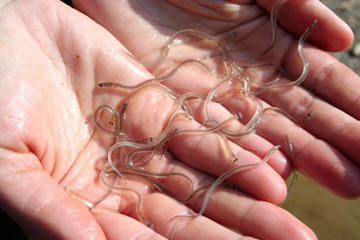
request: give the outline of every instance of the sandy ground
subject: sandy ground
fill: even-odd
[[[348,200],[342,199],[334,195],[300,174],[294,191],[283,207],[312,229],[316,234],[319,240],[356,240],[360,239],[360,199],[354,200]]]

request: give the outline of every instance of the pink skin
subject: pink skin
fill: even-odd
[[[280,203],[287,193],[282,178],[290,174],[285,152],[274,154],[271,160],[245,179],[236,176],[231,180],[244,185],[244,191],[217,190],[204,216],[193,220],[179,219],[169,224],[171,217],[189,212],[189,207],[197,211],[201,203],[194,201],[186,207],[160,193],[144,196],[142,212],[154,225],[154,231],[133,219],[138,218],[131,194],[114,194],[99,206],[104,209],[118,209],[125,214],[89,211],[83,203],[67,194],[63,188],[67,186],[86,200],[94,202],[106,192],[99,184],[98,174],[102,167],[110,143],[104,140],[105,134],[95,129],[92,114],[102,104],[116,105],[121,97],[95,87],[99,82],[114,81],[124,84],[135,84],[150,78],[152,74],[125,53],[130,53],[147,64],[156,61],[167,38],[180,29],[193,28],[219,37],[234,31],[240,32],[232,51],[237,59],[241,52],[251,60],[259,44],[266,46],[269,41],[266,31],[270,29],[268,13],[276,1],[233,1],[227,5],[225,1],[214,2],[211,7],[192,1],[155,1],[73,0],[74,6],[83,13],[68,7],[56,0],[34,1],[19,0],[1,3],[0,42],[1,63],[0,102],[0,172],[0,206],[17,221],[32,237],[46,239],[128,239],[145,237],[151,239],[188,239],[191,235],[195,239],[246,238],[240,234],[224,229],[222,224],[236,229],[250,237],[272,239],[317,239],[313,232],[287,212],[269,203]],[[316,90],[317,97],[297,86],[274,97],[275,92],[262,95],[263,102],[286,110],[298,119],[313,106],[316,116],[302,129],[283,118],[272,114],[265,115],[259,126],[258,134],[230,146],[237,157],[249,162],[259,161],[273,144],[283,143],[284,134],[288,132],[295,148],[295,164],[298,169],[331,191],[345,198],[357,198],[360,194],[359,146],[358,122],[359,106],[356,100],[360,94],[359,77],[322,51],[338,51],[348,48],[353,38],[350,29],[318,1],[290,1],[279,8],[281,47],[277,46],[276,59],[284,65],[289,74],[297,75],[299,70],[286,65],[296,52],[291,51],[298,37],[314,18],[319,18],[319,24],[308,40],[315,46],[306,46],[306,53],[311,69],[305,83]],[[195,182],[206,183],[213,181],[213,176],[232,166],[214,147],[213,158],[221,161],[205,161],[207,150],[201,140],[216,139],[211,135],[198,135],[193,137],[176,137],[169,148],[166,165],[157,166],[160,171],[170,170],[190,174]],[[143,120],[144,109],[158,109],[153,121],[161,126],[168,109],[174,101],[155,91],[138,92],[138,102],[127,112],[132,120],[129,129],[137,129],[136,135],[159,134],[158,128],[149,130]],[[189,74],[202,80],[207,73],[188,67],[166,85],[178,87],[176,79]],[[212,88],[209,84],[200,81],[196,84],[184,82],[184,86],[192,86],[199,92]],[[199,124],[181,119],[176,121],[174,127]],[[145,195],[150,191],[139,180],[138,191]],[[169,65],[184,60],[169,54]],[[232,215],[226,220],[218,209]],[[243,150],[241,146],[256,150],[256,154]],[[95,131],[90,135],[88,124]],[[181,148],[194,150],[180,152]],[[217,141],[211,140],[211,144],[216,145]],[[258,181],[250,181],[251,177]]]

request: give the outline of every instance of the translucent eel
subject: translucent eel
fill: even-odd
[[[211,187],[213,183],[209,183],[211,184],[207,184],[196,189],[188,198],[183,200],[179,199],[176,199],[177,201],[185,203],[190,201],[195,198],[198,193],[205,190],[206,189]],[[237,189],[238,186],[234,184],[228,183],[222,183],[217,187],[223,187],[221,186],[228,188],[235,189],[233,190]]]
[[[183,109],[187,115],[191,116],[188,109],[185,104],[185,100],[186,101],[190,99],[201,99],[201,100],[205,99],[205,96],[199,93],[193,92],[189,92],[184,94],[177,100],[176,108],[175,106],[175,108],[170,116],[167,120],[165,124],[166,127],[160,136],[156,138],[156,143],[157,143],[167,135],[176,117],[177,116],[178,116],[180,108],[181,109]]]
[[[122,129],[123,127],[123,116],[126,109],[128,105],[128,102],[125,102],[121,110],[120,117],[120,123],[117,122],[119,122],[118,117],[119,113],[109,106],[105,105],[98,108],[96,111],[94,116],[95,120],[95,124],[101,129],[105,131],[110,133],[116,137],[114,138],[118,138],[122,141],[141,143],[146,143],[153,142],[153,138],[150,138],[142,140],[135,140],[127,138],[123,133]],[[115,131],[113,132],[101,126],[100,122],[98,121],[98,117],[99,113],[102,109],[106,109],[112,113],[112,119],[115,119]],[[169,89],[162,85],[155,82],[153,87],[155,87],[174,99],[176,99],[174,95]],[[145,87],[140,87],[134,91],[129,97],[129,98],[144,88]],[[98,204],[106,198],[110,193],[108,192],[107,194],[100,199],[99,199],[95,205]],[[120,148],[117,159],[117,161],[118,161],[120,154]],[[111,160],[109,160],[110,165],[113,166],[113,164]],[[117,180],[115,176],[114,181]],[[118,130],[120,127],[120,133]],[[125,178],[124,181],[126,182]],[[117,142],[119,141],[114,141]]]
[[[206,134],[213,133],[220,130],[222,128],[231,120],[234,118],[230,118],[224,121],[224,122],[212,125],[210,128],[200,129],[188,129],[182,130],[176,129],[171,133],[166,136],[165,136],[158,142],[156,146],[150,145],[141,147],[130,152],[127,156],[127,165],[130,167],[134,166],[132,160],[131,162],[132,155],[134,155],[138,153],[136,152],[151,150],[153,153],[150,155],[153,156],[148,159],[150,160],[157,153],[159,149],[167,143],[170,139],[179,135],[192,134]]]
[[[260,58],[270,51],[273,47],[275,43],[277,35],[277,22],[276,18],[277,8],[280,2],[284,0],[278,0],[275,4],[272,9],[270,18],[272,29],[272,40],[270,46],[263,52],[254,58],[252,60],[250,64],[250,68],[253,73],[257,75],[253,68],[253,64],[256,60]]]
[[[195,35],[205,40],[209,40],[220,47],[221,50],[226,57],[230,62],[233,67],[238,71],[238,73],[242,75],[242,78],[247,79],[250,84],[250,79],[248,77],[243,71],[243,69],[251,69],[254,73],[254,68],[266,66],[273,66],[278,69],[279,74],[275,79],[265,83],[261,83],[253,81],[251,83],[256,86],[265,88],[276,84],[280,80],[280,76],[283,76],[291,80],[291,78],[285,71],[282,67],[275,63],[266,63],[258,64],[254,65],[253,62],[260,57],[270,50],[272,46],[262,54],[253,59],[250,66],[240,65],[236,62],[226,47],[222,42],[228,39],[230,39],[236,36],[238,32],[233,32],[224,38],[220,39],[211,36],[205,33],[191,29],[186,29],[180,31],[176,33],[169,39],[163,59],[166,59],[171,47],[174,40],[180,35],[188,34],[189,35]],[[275,42],[276,34],[276,20],[275,11],[276,7],[281,0],[279,0],[274,7],[272,13],[273,37],[273,42]]]
[[[285,135],[285,139],[287,147],[289,159],[292,169],[291,179],[290,180],[290,184],[288,185],[287,194],[287,195],[283,202],[277,206],[282,206],[289,198],[295,187],[297,180],[297,174],[296,169],[294,165],[294,161],[295,159],[294,155],[293,146],[288,136],[289,135]]]
[[[123,120],[125,117],[125,112],[128,106],[129,102],[127,101],[123,103],[120,111],[120,115],[119,119],[116,118],[118,114],[113,114],[113,117],[110,119],[109,124],[114,125],[114,120],[115,122],[115,128],[117,132],[119,132],[120,135],[123,134]]]
[[[196,195],[200,193],[202,191],[211,187],[213,183],[209,183],[209,184],[204,185],[196,189],[189,197],[185,199],[181,199],[175,198],[178,202],[186,203],[189,202],[196,197]],[[229,188],[234,190],[238,190],[239,189],[238,185],[230,183],[222,183],[217,187],[222,187]],[[179,216],[175,216],[177,217],[181,217],[180,214]],[[170,222],[172,220],[171,218]]]
[[[107,187],[109,191],[117,193],[123,193],[124,191],[128,191],[134,193],[138,200],[136,206],[137,213],[139,217],[141,222],[145,224],[147,226],[151,228],[153,228],[153,224],[144,217],[141,210],[141,196],[138,192],[133,189],[120,187],[115,187],[113,183],[113,185],[108,184],[104,179],[104,174],[107,173],[107,168],[105,168],[101,171],[100,176],[101,182]]]
[[[249,134],[254,132],[256,126],[259,121],[262,111],[263,113],[263,108],[262,104],[260,100],[249,95],[248,97],[256,104],[256,109],[253,116],[252,117],[244,127],[237,131],[232,131],[224,128],[220,130],[226,137],[231,138],[238,138],[243,137]],[[209,93],[206,98],[204,108],[204,113],[205,115],[207,120],[208,120],[212,119],[210,115],[210,106],[209,106],[213,99],[215,95],[216,90],[224,84],[228,84],[233,79],[231,78],[227,78],[215,86]],[[231,91],[236,92],[238,92],[243,93],[244,89],[234,89]]]
[[[136,148],[140,148],[144,146],[153,146],[153,148],[156,144],[156,142],[142,143],[135,142],[129,141],[121,141],[112,145],[109,150],[107,156],[108,154],[108,162],[109,164],[120,177],[126,182],[126,180],[125,178],[115,166],[112,160],[112,154],[115,149],[118,148],[125,146],[133,147]]]
[[[116,119],[119,114],[116,110],[111,107],[107,105],[102,105],[104,106],[101,106],[96,110],[94,115],[94,119],[96,126],[100,128],[100,129],[109,133],[116,137],[117,137],[123,141],[126,141],[140,143],[146,143],[153,142],[154,138],[152,137],[144,139],[134,139],[127,137],[126,137],[124,133],[119,134],[117,131],[111,131],[105,128],[100,124],[99,117],[101,110],[105,109],[105,110],[109,111],[112,115],[111,119]],[[124,117],[122,116],[124,112],[124,107],[126,103],[126,107],[128,106],[127,102],[128,103],[132,97],[133,97],[137,94],[142,90],[146,90],[147,87],[154,89],[156,89],[161,91],[166,94],[165,95],[170,97],[172,99],[178,101],[178,99],[172,91],[166,87],[164,85],[155,83],[155,84],[151,86],[149,85],[143,87],[137,91],[129,95],[123,102],[126,101],[125,102],[122,107],[120,120],[121,124],[121,128],[123,125],[123,121]]]
[[[132,172],[137,173],[144,176],[151,176],[156,178],[160,178],[167,179],[170,177],[179,177],[185,179],[189,184],[192,192],[194,189],[194,185],[192,180],[191,179],[191,178],[184,174],[175,172],[167,173],[156,173],[143,170],[141,170],[134,168],[131,162],[129,163],[130,160],[134,155],[145,152],[147,151],[140,149],[135,149],[128,154],[127,157],[128,164],[127,164],[129,168]],[[147,163],[149,161],[148,159]]]
[[[115,121],[115,132],[119,132],[119,135],[122,135],[123,129],[123,125],[122,123],[124,116],[125,111],[128,105],[128,101],[127,103],[126,101],[121,109],[120,115],[120,119],[117,118],[117,113],[113,115],[114,122],[113,120],[112,123],[113,125]],[[111,191],[108,191],[107,193],[94,203],[93,203],[91,208],[93,208],[95,207],[107,198],[111,193]],[[96,126],[103,130],[103,131],[110,132],[112,132],[105,129],[103,129],[101,125],[98,122],[96,116],[98,115],[96,115],[99,108],[98,108],[95,113],[94,115],[95,121]],[[114,142],[116,142],[119,140],[117,136],[115,134],[114,138],[115,136]],[[117,159],[121,158],[120,157],[121,151],[119,150]],[[117,177],[115,176],[114,175],[113,182],[115,183]],[[113,109],[109,107],[111,110]]]
[[[137,143],[141,143],[137,145],[135,144],[126,145],[127,144],[126,142],[122,143],[120,142],[116,144],[113,144],[116,146],[113,146],[114,148],[123,146],[124,143],[127,147],[128,146],[132,146],[138,148],[143,148],[141,147],[150,148],[156,147],[156,146],[168,133],[176,116],[179,114],[179,111],[182,107],[185,101],[194,98],[201,99],[205,99],[205,96],[199,93],[192,92],[188,92],[188,93],[182,95],[178,100],[175,108],[170,116],[166,121],[165,126],[166,126],[162,133],[157,137],[152,137],[148,139],[151,141],[145,142],[139,142]],[[187,113],[186,109],[185,107],[185,110]],[[154,156],[156,153],[155,151]]]
[[[250,169],[260,165],[267,162],[269,159],[270,155],[280,147],[279,145],[276,145],[269,150],[264,158],[260,162],[249,164],[241,165],[230,170],[224,173],[219,177],[217,179],[211,186],[207,191],[204,197],[204,198],[201,210],[195,215],[178,215],[173,217],[170,221],[175,220],[173,219],[183,217],[190,218],[194,218],[203,214],[205,211],[210,200],[211,195],[216,189],[225,179],[238,172]]]
[[[225,147],[230,156],[230,159],[237,164],[238,160],[237,158],[232,151],[231,146],[230,148],[229,142],[225,135],[220,131],[215,131],[214,134],[217,134],[223,141],[225,145]],[[136,164],[136,167],[139,167],[144,165],[154,157],[156,153],[161,147],[162,146],[158,145],[157,146],[154,151],[153,149],[151,156],[147,158],[147,160],[140,164]],[[200,127],[200,128],[204,126],[209,126],[207,127],[215,126],[219,124],[217,121],[210,119],[211,120],[206,120]],[[164,158],[168,149],[168,142],[165,142],[164,145],[164,151],[161,157],[160,156],[160,160]],[[139,161],[132,161],[132,163],[136,163]],[[175,131],[178,131],[178,129],[175,129]],[[192,119],[191,115],[190,116]]]
[[[224,141],[227,149],[231,155],[232,161],[236,162],[237,160],[236,156],[233,153],[231,149],[225,136],[219,131],[228,121],[232,119],[232,117],[220,124],[214,120],[210,120],[202,124],[201,127],[211,122],[211,125],[206,129],[189,129],[181,131],[177,129],[173,132],[161,140],[155,148],[149,147],[139,148],[132,151],[127,155],[127,164],[130,169],[136,172],[143,173],[156,176],[155,173],[143,172],[145,171],[135,169],[134,167],[139,167],[144,165],[152,159],[162,146],[166,145],[170,139],[178,135],[183,134],[203,134],[214,133],[219,135]],[[149,152],[147,151],[151,151],[150,157],[148,157],[146,161],[140,164],[134,165],[137,161],[131,161],[131,158],[137,154],[145,152]]]
[[[200,66],[205,68],[211,74],[211,70],[207,65],[200,61],[193,59],[189,59],[184,61],[179,64],[168,73],[164,75],[150,79],[144,81],[138,84],[131,86],[124,85],[119,83],[111,82],[103,82],[98,84],[99,87],[109,87],[120,88],[124,90],[129,92],[140,89],[140,88],[150,84],[156,83],[160,83],[166,80],[176,72],[180,68],[189,63],[193,63],[200,64]]]
[[[272,39],[270,45],[265,51],[261,53],[257,56],[253,58],[251,62],[249,67],[254,74],[258,75],[254,69],[254,68],[258,66],[271,65],[275,66],[278,70],[278,74],[276,78],[273,80],[269,82],[263,83],[261,82],[251,81],[251,84],[260,87],[264,88],[267,87],[274,85],[281,80],[281,76],[283,76],[290,79],[290,76],[284,71],[282,67],[277,64],[273,63],[268,63],[256,65],[254,65],[254,62],[263,56],[270,51],[273,47],[275,43],[277,36],[277,23],[276,16],[277,10],[279,3],[284,0],[278,0],[273,7],[271,13],[270,18],[272,29]]]
[[[86,205],[89,209],[90,210],[94,208],[94,204],[90,202],[87,200],[86,200],[78,194],[73,191],[67,186],[66,185],[65,190],[65,191],[71,196],[79,200]]]
[[[279,108],[275,107],[268,107],[263,110],[263,114],[264,113],[268,111],[271,111],[281,115],[287,118],[294,123],[300,126],[301,126],[307,122],[308,121],[309,121],[312,116],[313,112],[309,112],[304,118],[301,122],[300,122],[295,119],[289,114],[283,110]]]
[[[116,137],[121,138],[119,139],[126,140],[131,141],[131,140],[126,138],[121,131],[120,133],[116,130],[120,127],[122,127],[122,118],[124,117],[120,117],[120,122],[119,124],[118,112],[114,109],[111,107],[107,105],[103,105],[99,107],[98,107],[95,112],[94,115],[94,121],[96,126],[103,131],[107,132],[111,134]],[[112,114],[112,118],[110,118],[115,120],[111,120],[108,122],[112,125],[114,125],[115,131],[112,131],[104,127],[100,124],[99,119],[98,117],[100,112],[105,109],[111,113]],[[120,115],[123,115],[123,113],[125,110],[127,106],[128,102],[125,102],[121,111]]]
[[[253,93],[254,95],[258,95],[262,93],[271,89],[283,87],[291,87],[296,86],[300,84],[304,81],[307,76],[309,69],[308,63],[304,55],[303,50],[303,46],[305,42],[305,41],[310,34],[312,30],[313,30],[317,23],[317,19],[315,19],[311,24],[305,31],[298,41],[298,52],[300,56],[301,60],[303,64],[303,70],[301,74],[298,79],[295,80],[288,84],[280,85],[273,85],[262,89]]]
[[[239,162],[238,161],[238,159],[233,152],[230,146],[229,141],[224,134],[220,131],[213,132],[216,134],[222,139],[225,144],[226,151],[229,153],[231,161],[233,161],[235,163]],[[210,120],[206,120],[202,125],[210,124],[210,126],[214,126],[218,124],[218,122],[212,119],[208,119]]]
[[[175,109],[172,114],[167,121],[166,126],[164,130],[161,134],[161,135],[155,138],[153,137],[149,138],[150,142],[145,142],[123,141],[115,143],[109,150],[108,153],[108,161],[109,163],[118,174],[122,177],[124,181],[126,181],[124,177],[122,175],[114,165],[112,159],[112,152],[117,148],[125,146],[128,146],[136,148],[145,149],[143,148],[148,149],[155,148],[159,143],[163,142],[164,137],[167,135],[172,124],[178,111],[181,107],[183,103],[186,99],[193,98],[200,98],[204,99],[206,97],[202,95],[203,94],[189,92],[183,95],[182,96],[178,101],[178,103]]]
[[[111,134],[115,137],[119,139],[121,141],[126,141],[140,143],[147,143],[152,141],[153,139],[154,138],[140,139],[142,140],[136,139],[132,139],[125,136],[124,134],[117,131],[112,131],[103,127],[100,123],[98,117],[100,112],[105,109],[112,113],[113,115],[112,119],[113,119],[117,118],[118,114],[113,108],[107,105],[103,105],[96,109],[95,114],[95,123],[97,127],[103,131],[107,132]],[[123,125],[121,122],[121,126]]]
[[[241,71],[241,66],[239,66],[233,58],[232,56],[227,49],[224,44],[220,43],[226,40],[230,39],[234,37],[239,33],[235,32],[231,33],[230,34],[221,39],[216,38],[205,33],[196,30],[190,29],[185,29],[177,32],[170,38],[167,44],[164,55],[163,54],[163,59],[164,61],[167,57],[169,53],[172,46],[172,44],[175,40],[175,39],[181,35],[195,35],[203,39],[204,40],[208,40],[219,46],[221,51],[223,52],[227,59],[224,59],[230,62],[230,65],[234,66],[237,70],[239,74],[241,74],[243,79],[247,79],[249,82],[249,79],[247,75]]]
[[[237,34],[237,32],[233,32],[224,37],[225,38],[219,39],[205,33],[196,30],[190,29],[185,29],[177,32],[171,36],[167,43],[164,55],[163,54],[163,59],[164,61],[167,57],[169,53],[173,43],[177,37],[178,38],[181,35],[186,35],[184,34],[191,35],[195,35],[205,40],[209,40],[216,44],[220,43],[221,42],[232,38],[236,36]]]
[[[247,83],[247,88],[245,88],[246,91],[250,91],[250,86],[253,85],[259,87],[266,87],[271,86],[275,84],[280,81],[280,76],[283,76],[287,78],[292,79],[291,78],[285,71],[281,66],[275,63],[263,63],[254,65],[253,64],[251,68],[253,69],[266,66],[273,66],[278,70],[278,74],[276,78],[273,80],[265,82],[267,83],[262,83],[251,80],[248,76],[244,71],[246,69],[250,69],[250,66],[243,65],[239,65],[235,60],[228,50],[223,44],[219,43],[218,44],[222,51],[233,68],[241,75],[243,79],[246,79]]]
[[[234,32],[225,37],[226,38],[220,39],[216,38],[202,32],[191,29],[186,29],[178,32],[173,35],[169,40],[164,54],[163,59],[166,59],[172,46],[173,41],[180,35],[188,34],[189,35],[196,35],[201,38],[204,39],[209,40],[220,47],[221,50],[226,57],[230,62],[232,66],[236,69],[243,79],[247,79],[250,84],[250,80],[248,77],[242,70],[243,69],[250,68],[249,66],[242,66],[237,63],[229,52],[229,51],[225,46],[225,45],[221,43],[222,41],[235,37],[237,34],[237,32]],[[265,63],[263,64],[253,65],[251,66],[252,70],[254,68],[270,65],[275,66],[278,70],[283,76],[289,77],[286,73],[278,64],[272,63]],[[276,82],[280,80],[280,77],[278,77],[274,80],[273,80],[269,83],[261,83],[253,82],[254,84],[259,86],[264,87],[275,84]]]
[[[138,177],[150,183],[151,185],[152,186],[148,185],[149,189],[153,189],[153,191],[158,191],[178,201],[179,202],[185,203],[190,201],[200,192],[206,189],[211,187],[212,183],[202,186],[193,191],[192,192],[188,197],[184,198],[180,198],[167,190],[166,189],[163,185],[156,181],[152,178],[148,176],[142,175],[141,174],[127,171],[124,171],[123,174],[126,175],[130,175]],[[108,188],[110,192],[114,190],[119,190],[123,189],[121,187],[117,187],[114,183],[110,184],[107,183],[104,179],[104,175],[110,173],[115,173],[114,171],[110,171],[108,170],[113,170],[108,166],[103,169],[101,175],[100,173],[101,179],[101,183],[105,185],[107,189]],[[223,183],[218,187],[222,186],[227,188],[236,189],[237,186],[235,184],[227,183]],[[91,205],[91,203],[87,202],[87,205]]]
[[[144,175],[140,173],[130,171],[127,169],[128,170],[123,170],[122,173],[126,176],[128,175],[135,176],[144,180],[152,184],[150,185],[152,186],[148,185],[148,187],[153,187],[148,189],[153,189],[153,191],[158,191],[167,195],[176,200],[180,202],[185,202],[192,198],[195,193],[196,195],[197,190],[195,191],[194,192],[192,188],[191,190],[191,194],[187,197],[184,199],[180,198],[169,191],[161,184],[157,181],[156,182],[157,177],[155,176]],[[101,181],[108,188],[111,190],[114,188],[115,189],[120,189],[120,187],[116,187],[114,183],[110,184],[109,184],[102,178]],[[103,171],[107,173],[115,173],[109,165],[102,170]],[[102,176],[103,178],[104,174],[103,172]],[[110,171],[108,170],[112,170],[112,172]]]
[[[135,168],[131,159],[133,156],[139,153],[150,150],[153,152],[152,156],[154,156],[160,147],[161,147],[172,138],[179,135],[186,134],[207,134],[215,132],[222,128],[230,119],[228,119],[222,123],[207,129],[195,129],[177,130],[171,133],[165,137],[159,142],[155,148],[152,147],[154,146],[149,147],[145,147],[139,148],[133,150],[127,155],[126,160],[127,165],[132,171],[137,172],[143,174],[155,176],[160,177],[176,176],[180,176],[183,177],[191,182],[193,188],[193,184],[190,178],[183,174],[179,173],[166,173],[162,174],[158,173],[154,173],[142,170],[139,170]],[[114,148],[110,148],[109,152],[110,156]],[[148,159],[149,162],[152,159]]]
[[[165,76],[154,79],[149,80],[137,85],[132,87],[135,90],[131,94],[127,96],[127,101],[137,94],[139,92],[146,89],[147,87],[151,88],[155,88],[163,92],[168,96],[174,100],[179,101],[181,104],[184,100],[184,98],[190,98],[190,95],[196,95],[200,98],[204,98],[206,97],[198,93],[187,93],[183,96],[178,99],[178,96],[168,88],[156,81],[161,78],[165,78],[171,76],[180,66],[186,63],[183,63],[176,67],[173,71],[169,73]],[[130,139],[125,137],[125,135],[119,135],[118,133],[110,131],[102,126],[101,125],[98,119],[99,114],[101,110],[106,109],[116,118],[118,114],[113,108],[107,105],[103,105],[98,108],[95,112],[95,123],[99,128],[116,136],[125,141],[132,141],[142,143],[146,143],[150,141],[154,141],[154,138],[151,138],[139,140]],[[111,87],[118,88],[127,87],[116,83],[100,83],[102,87]],[[204,66],[207,67],[206,65],[200,62],[193,60],[188,60],[190,61],[199,63]],[[186,106],[182,105],[185,111],[186,111]]]

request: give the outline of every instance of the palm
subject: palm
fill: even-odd
[[[17,208],[21,209],[22,218],[18,221],[28,232],[40,238],[85,239],[91,238],[102,239],[112,232],[106,229],[101,230],[100,226],[104,221],[97,222],[84,205],[69,197],[62,187],[68,186],[75,187],[71,190],[91,188],[93,183],[97,181],[95,169],[104,158],[106,150],[101,144],[96,134],[90,135],[93,122],[93,112],[98,105],[107,100],[105,95],[94,98],[95,85],[105,77],[106,79],[113,74],[117,64],[128,64],[127,60],[121,59],[116,63],[108,60],[118,56],[124,48],[108,34],[94,23],[59,2],[54,2],[49,5],[25,1],[24,3],[10,3],[3,7],[6,21],[2,21],[2,64],[1,99],[2,104],[1,135],[2,159],[2,169],[7,169],[2,174],[2,206],[17,219]],[[122,74],[127,77],[142,80],[147,75],[138,75],[126,70]],[[15,197],[20,191],[25,197],[20,203]],[[82,226],[74,228],[74,220],[79,222]],[[34,229],[39,227],[47,230],[41,233]],[[29,9],[33,9],[33,3],[37,7],[29,15]],[[78,23],[78,27],[70,24],[71,20]],[[89,36],[89,31],[98,35]],[[20,14],[22,21],[17,21]],[[115,48],[115,53],[108,53]],[[59,220],[65,223],[59,225]],[[54,217],[51,221],[49,215]],[[140,224],[143,229],[148,230]]]

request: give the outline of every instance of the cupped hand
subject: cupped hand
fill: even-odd
[[[354,39],[351,29],[330,10],[319,1],[306,1],[294,0],[280,2],[277,8],[278,29],[276,42],[271,51],[252,63],[274,63],[280,65],[291,79],[296,79],[301,73],[303,67],[297,48],[299,38],[315,19],[319,20],[307,40],[311,44],[305,44],[303,51],[309,66],[308,75],[301,86],[290,88],[281,88],[268,91],[259,95],[264,104],[281,108],[300,122],[308,113],[313,112],[312,118],[300,129],[282,116],[271,114],[265,114],[256,130],[257,136],[274,144],[283,143],[284,135],[288,135],[294,146],[294,166],[302,173],[339,196],[350,199],[359,197],[360,164],[359,137],[360,125],[359,120],[359,95],[360,91],[359,76],[324,51],[341,51],[349,47]],[[75,1],[75,7],[89,16],[106,28],[138,59],[149,69],[155,69],[158,65],[164,68],[192,57],[210,61],[218,56],[204,44],[194,45],[198,39],[190,39],[186,36],[179,36],[175,41],[164,64],[160,61],[169,38],[178,31],[185,29],[192,29],[200,31],[220,39],[225,38],[233,33],[238,34],[227,42],[223,42],[234,59],[241,65],[249,65],[254,58],[266,50],[270,44],[272,36],[272,26],[269,14],[277,1],[181,1]],[[179,89],[187,89],[190,85],[198,87],[200,78],[208,78],[206,71],[202,76],[199,72],[195,78],[190,74],[194,71],[181,69],[182,75],[172,82],[164,83]],[[259,138],[254,137],[242,141],[243,146],[257,150],[257,153],[264,154],[265,146]],[[268,68],[255,69],[257,76],[266,75]],[[269,162],[280,175],[285,168],[281,168],[273,162]],[[209,51],[204,55],[198,55],[194,48],[202,48]],[[192,48],[185,48],[172,52],[174,47],[193,44]],[[190,83],[183,80],[185,75],[195,79]],[[217,48],[218,53],[223,53]]]
[[[139,217],[131,199],[121,194],[113,194],[100,203],[98,210],[89,211],[83,202],[93,203],[105,196],[106,190],[100,185],[99,174],[104,165],[108,148],[112,139],[94,126],[94,111],[104,104],[117,104],[117,92],[106,92],[96,86],[102,82],[115,81],[124,84],[135,84],[151,78],[151,74],[131,57],[141,58],[159,50],[161,41],[140,45],[138,53],[130,38],[121,40],[118,32],[123,31],[125,39],[131,30],[139,33],[152,31],[151,26],[156,26],[154,19],[147,19],[128,8],[113,9],[104,0],[101,6],[96,6],[98,13],[86,13],[104,26],[110,30],[112,34],[82,14],[57,1],[8,1],[2,4],[1,41],[2,62],[1,67],[1,168],[1,205],[32,237],[48,239],[114,239],[147,238],[198,239],[241,238],[242,236],[221,226],[225,225],[254,237],[274,239],[315,238],[310,230],[287,212],[265,201],[279,203],[284,198],[286,190],[281,177],[288,174],[289,168],[284,162],[284,156],[279,152],[273,155],[271,167],[264,165],[232,180],[242,188],[244,192],[223,189],[215,192],[205,214],[214,221],[201,216],[195,219],[177,219],[169,223],[173,216],[187,213],[189,209],[163,194],[150,194],[146,184],[139,182],[143,195],[141,212],[145,218],[154,224],[154,231],[134,219]],[[325,152],[332,159],[313,158],[302,164],[303,158],[315,153],[307,143],[313,138],[311,127],[316,128],[309,123],[301,135],[292,137],[293,145],[302,143],[306,148],[298,148],[296,166],[337,193],[350,197],[358,196],[358,192],[353,183],[343,190],[333,185],[336,180],[342,186],[356,179],[357,167],[341,151],[346,152],[328,140],[315,140],[329,147]],[[189,152],[176,152],[175,146],[169,146],[169,168],[191,175],[194,182],[212,182],[212,175],[216,175],[233,166],[217,155],[211,156],[220,160],[216,166],[202,161],[204,154],[208,154],[204,145],[192,152],[193,164],[176,162]],[[137,130],[136,134],[147,134],[149,129],[144,122],[145,116],[141,115],[143,109],[156,108],[160,113],[152,118],[160,127],[151,129],[150,134],[157,134],[164,120],[163,116],[169,114],[166,109],[175,104],[173,100],[154,89],[138,93],[139,103],[126,113],[132,115],[129,127]],[[256,154],[243,150],[235,144],[231,146],[239,159],[245,156],[248,162],[259,161],[269,147],[281,141],[276,139],[285,136],[280,130],[266,128],[258,130],[259,136],[251,136],[246,144],[257,150]],[[346,171],[347,175],[336,175],[334,180],[324,177],[324,166],[330,163],[329,171]],[[116,22],[105,22],[106,16],[129,22],[128,29],[116,29]],[[197,211],[201,206],[201,201],[195,200],[188,205]],[[199,21],[213,17],[211,12],[207,18],[188,12],[187,16],[196,15]],[[178,141],[187,149],[188,139],[179,137]],[[161,4],[148,9],[153,15]],[[317,163],[317,172],[311,172],[313,162]],[[337,105],[347,100],[343,94]],[[252,144],[255,140],[261,143],[259,148]],[[155,35],[165,40],[166,36],[159,33]],[[175,123],[184,126],[182,119]],[[345,73],[351,76],[351,71],[344,69]],[[185,119],[186,124],[197,124]],[[65,191],[66,186],[73,197]],[[134,10],[142,10],[134,5]],[[349,116],[339,110],[343,116]],[[115,210],[127,214],[118,214]],[[330,61],[327,55],[324,60]],[[347,44],[344,40],[342,47]]]

